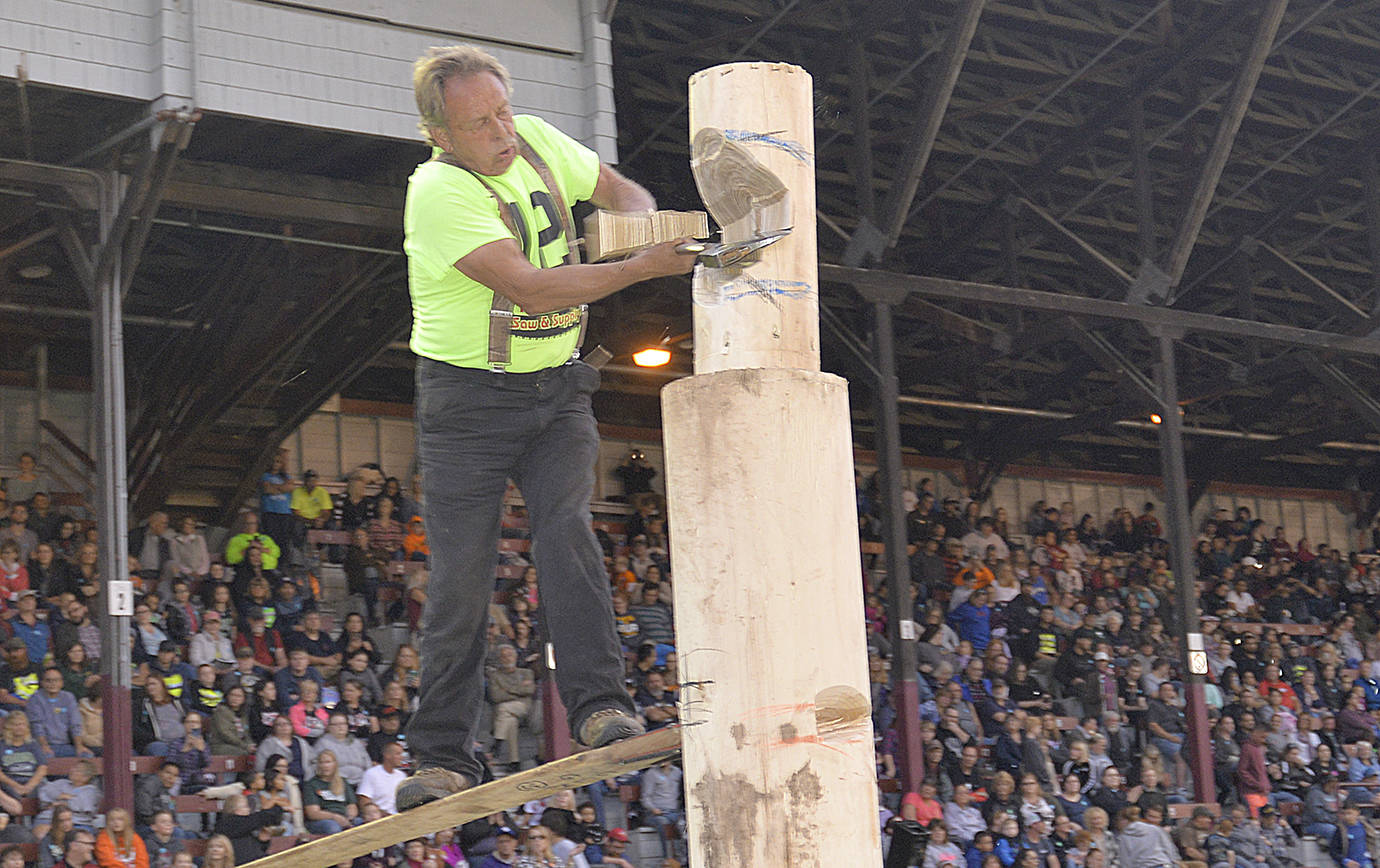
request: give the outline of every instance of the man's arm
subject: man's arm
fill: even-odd
[[[657,206],[654,198],[645,188],[624,176],[609,165],[601,163],[597,182],[589,200],[595,207],[610,211],[655,211]]]
[[[516,242],[510,238],[491,242],[481,246],[454,263],[454,267],[475,281],[509,298],[530,314],[547,313],[599,300],[635,283],[657,277],[688,273],[694,265],[695,255],[676,253],[676,246],[692,239],[682,239],[652,246],[623,261],[598,264],[581,264],[542,270],[532,265],[523,255]]]

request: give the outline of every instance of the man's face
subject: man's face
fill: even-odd
[[[504,645],[499,652],[499,660],[502,667],[510,670],[516,668],[517,659],[517,655],[515,650],[512,646]]]
[[[289,662],[292,672],[297,675],[304,674],[308,667],[308,656],[304,651],[296,650],[289,655]]]
[[[517,842],[515,838],[507,834],[498,836],[495,842],[495,851],[502,860],[507,861],[512,859],[515,855],[517,847]],[[621,850],[621,843],[610,841],[604,846],[610,855],[618,855],[612,850],[612,845],[617,844]]]
[[[13,668],[20,669],[24,668],[27,664],[28,660],[28,656],[26,648],[8,648],[4,651],[7,664]]]
[[[16,504],[11,508],[10,515],[12,524],[23,524],[27,521],[28,515],[27,507],[21,504]]]
[[[40,492],[34,495],[32,499],[33,506],[41,513],[47,510],[50,504],[50,498],[46,493]]]
[[[48,671],[43,674],[41,681],[41,685],[44,690],[51,695],[55,696],[63,689],[63,679],[60,673],[52,671]]]
[[[395,766],[401,764],[403,753],[403,748],[397,742],[393,742],[386,746],[382,754],[384,760],[389,764]]]
[[[664,689],[664,682],[660,673],[649,673],[646,679],[646,688],[648,692],[655,695],[661,693]]]
[[[444,102],[445,128],[432,128],[431,132],[438,145],[466,168],[488,176],[502,175],[511,166],[517,155],[516,131],[507,89],[496,75],[488,71],[449,79],[444,86]]]

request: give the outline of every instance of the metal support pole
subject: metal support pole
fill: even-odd
[[[1175,362],[1175,335],[1160,330],[1157,334],[1160,355],[1159,384],[1162,400],[1162,423],[1160,427],[1160,452],[1168,536],[1177,597],[1178,629],[1184,637],[1185,659],[1189,661],[1189,670],[1184,675],[1187,727],[1182,753],[1194,777],[1195,802],[1216,802],[1216,796],[1204,684],[1207,665],[1197,601],[1196,571],[1194,567],[1181,417],[1179,413],[1177,374]]]
[[[111,267],[98,277],[92,289],[93,301],[92,333],[97,441],[96,501],[101,543],[100,574],[106,586],[98,602],[102,639],[103,754],[102,761],[106,810],[117,807],[133,810],[133,781],[131,772],[132,726],[130,616],[112,614],[117,602],[111,583],[127,579],[127,539],[126,428],[121,283],[123,256],[115,252]],[[99,219],[101,245],[109,242],[117,211],[120,187],[118,175],[111,173],[103,191]],[[92,253],[92,261],[99,260],[99,249]]]
[[[873,304],[873,354],[878,376],[875,392],[877,421],[880,511],[883,521],[889,606],[890,640],[892,647],[891,684],[899,740],[898,771],[907,792],[917,791],[924,775],[924,764],[919,729],[919,708],[915,630],[908,556],[905,512],[901,494],[901,464],[899,409],[891,302],[876,299]]]

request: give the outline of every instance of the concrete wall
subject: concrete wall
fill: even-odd
[[[513,102],[518,111],[539,114],[595,149],[607,161],[616,161],[609,31],[598,15],[598,0],[504,0],[500,3],[459,3],[454,0],[312,0],[291,4],[266,0],[6,0],[0,4],[0,75],[11,76],[22,61],[32,82],[149,101],[159,107],[193,105],[207,111],[409,140],[418,137],[410,74],[412,61],[429,46],[465,41],[481,43],[509,67],[514,83]]]

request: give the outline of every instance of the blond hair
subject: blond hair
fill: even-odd
[[[477,46],[463,44],[459,45],[432,47],[414,63],[413,79],[415,97],[420,118],[418,126],[424,138],[430,143],[435,144],[430,129],[446,127],[444,89],[448,80],[484,72],[492,73],[501,81],[506,91],[511,92],[511,80],[507,69],[491,54]]]

